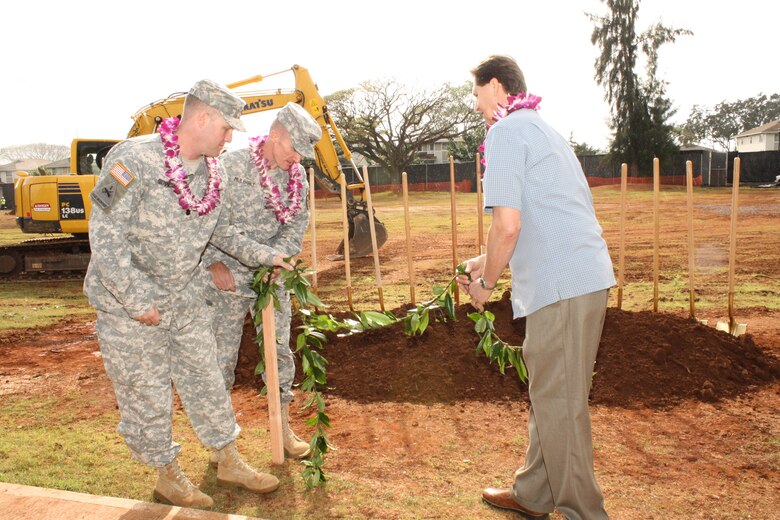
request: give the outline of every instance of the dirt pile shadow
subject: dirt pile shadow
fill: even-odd
[[[665,407],[687,400],[715,401],[738,395],[780,379],[780,361],[757,346],[750,335],[737,338],[690,320],[663,313],[623,311],[609,308],[596,365],[591,400],[595,404],[625,407]],[[515,399],[528,393],[511,368],[501,375],[496,364],[490,365],[482,353],[476,353],[477,338],[472,322],[466,315],[474,310],[467,304],[456,307],[457,321],[432,323],[422,337],[404,336],[402,324],[345,337],[331,337],[324,354],[328,361],[328,394],[360,402],[390,401],[395,402],[430,403]],[[507,292],[501,300],[490,304],[489,309],[496,315],[495,326],[500,337],[511,344],[521,344],[524,333],[524,319],[512,320],[511,304]],[[258,357],[252,327],[247,322],[236,375],[238,384],[262,385],[253,373]]]

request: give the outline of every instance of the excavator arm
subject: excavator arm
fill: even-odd
[[[319,123],[322,130],[322,137],[315,147],[316,176],[320,184],[331,193],[340,193],[340,179],[342,168],[336,145],[341,149],[343,158],[351,165],[359,182],[347,185],[350,254],[354,257],[367,256],[372,253],[368,212],[364,198],[365,184],[346,144],[328,112],[326,104],[306,68],[295,65],[291,69],[264,76],[255,76],[226,85],[234,90],[247,85],[261,82],[267,77],[292,71],[295,77],[295,88],[288,90],[281,89],[262,92],[236,92],[246,103],[242,114],[246,115],[283,108],[289,101],[299,104]],[[128,137],[155,133],[164,119],[181,116],[186,93],[176,93],[164,99],[152,103],[142,108],[132,117],[133,125],[128,133]],[[388,237],[383,224],[373,216],[378,247],[382,246]],[[343,242],[336,251],[338,255],[343,254]],[[357,190],[361,196],[354,198],[352,190]]]

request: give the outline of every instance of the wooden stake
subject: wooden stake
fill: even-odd
[[[407,259],[409,276],[410,292],[410,296],[412,305],[416,305],[415,290],[415,280],[414,269],[412,261],[410,223],[408,197],[408,190],[407,173],[402,171],[402,184],[405,226],[406,243],[407,255]]]
[[[654,189],[653,204],[654,237],[653,256],[653,311],[658,312],[658,305],[659,265],[659,249],[660,231],[659,208],[660,182],[660,163],[658,158],[653,158],[653,185]]]
[[[309,168],[309,199],[310,221],[311,254],[312,284],[312,289],[316,294],[318,285],[317,274],[317,257],[316,248],[315,205],[315,187],[314,168]]]
[[[381,310],[384,311],[385,309],[383,298],[383,289],[378,251],[372,202],[368,170],[364,164],[363,168],[363,177],[367,206],[370,232],[375,270],[375,276]]]
[[[693,217],[693,165],[692,161],[686,161],[687,208],[688,240],[688,253],[689,283],[690,288],[689,293],[689,317],[695,319],[695,257],[694,240]]]
[[[478,229],[477,250],[479,256],[483,253],[484,232],[483,227],[483,210],[481,164],[480,154],[476,152],[476,174],[477,196],[477,215]]]
[[[344,256],[348,303],[351,311],[354,311],[352,297],[351,275],[350,264],[349,230],[347,208],[346,179],[343,173],[340,176],[341,198],[342,208]]]
[[[619,251],[618,274],[618,285],[617,308],[622,310],[623,289],[625,274],[625,264],[624,260],[625,244],[625,230],[626,208],[627,179],[628,165],[624,162],[621,166],[621,184],[620,207],[619,234]]]
[[[277,355],[276,346],[277,346],[273,300],[272,298],[262,312],[263,336],[267,395],[269,410],[269,422],[272,462],[274,464],[283,464],[285,459],[283,445],[280,394]]]
[[[452,264],[453,268],[452,273],[454,274],[457,268],[458,263],[457,252],[457,229],[456,208],[455,185],[455,176],[454,157],[450,156],[450,174],[451,208],[452,236]],[[455,284],[455,289],[454,293],[455,299],[455,303],[459,304],[459,289],[458,284]]]
[[[734,281],[736,249],[736,238],[738,215],[738,205],[740,174],[740,167],[741,161],[738,156],[734,160],[732,191],[731,225],[730,232],[729,268],[728,279],[728,302],[729,330],[732,335],[736,335],[737,329],[737,325],[734,314],[735,279]]]

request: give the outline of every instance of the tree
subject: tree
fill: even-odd
[[[780,94],[776,93],[768,96],[762,93],[757,96],[731,102],[723,101],[711,108],[694,105],[686,122],[680,129],[680,141],[684,144],[693,144],[704,141],[728,151],[735,136],[742,132],[780,119]]]
[[[591,146],[585,142],[581,143],[576,142],[572,132],[569,137],[569,143],[572,148],[577,156],[590,155],[596,155],[600,153],[600,150]]]
[[[587,14],[595,26],[591,38],[591,44],[600,46],[601,52],[595,63],[595,78],[598,84],[605,88],[605,100],[609,103],[613,136],[609,152],[614,159],[628,163],[634,176],[648,170],[653,157],[666,157],[676,150],[673,127],[668,122],[675,112],[671,102],[666,96],[666,82],[657,78],[658,50],[664,43],[673,43],[679,36],[692,34],[689,30],[668,28],[658,22],[640,35],[636,33],[635,24],[640,0],[603,0],[610,12],[605,16]],[[640,49],[647,59],[645,79],[641,79],[636,72],[637,57]]]
[[[392,79],[385,82],[374,81],[364,82],[357,88],[339,91],[325,98],[329,109],[351,151],[356,152],[386,169],[396,178],[405,168],[413,163],[416,155],[422,146],[443,139],[453,139],[485,124],[471,108],[471,83],[458,86],[446,84],[430,92],[412,92]]]
[[[7,162],[16,162],[29,159],[45,159],[51,161],[57,161],[68,157],[70,153],[70,148],[60,145],[54,145],[43,143],[34,143],[36,144],[17,145],[0,148],[0,157],[4,157]]]
[[[464,161],[474,161],[477,150],[484,141],[486,137],[487,130],[484,124],[481,124],[475,128],[464,132],[461,136],[462,140],[458,141],[451,140],[448,145],[449,154],[457,160]]]

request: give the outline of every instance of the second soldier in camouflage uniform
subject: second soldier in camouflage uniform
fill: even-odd
[[[249,265],[277,265],[290,267],[269,248],[247,239],[231,228],[219,200],[220,178],[228,182],[216,158],[235,129],[244,130],[239,118],[244,105],[242,100],[215,83],[205,79],[195,84],[186,98],[181,122],[166,119],[159,134],[130,139],[116,145],[104,161],[104,168],[91,196],[94,206],[90,220],[91,260],[83,287],[97,314],[96,329],[107,374],[113,383],[121,417],[118,429],[136,459],[159,469],[154,497],[181,506],[211,507],[213,500],[195,487],[180,470],[176,461],[180,446],[172,440],[173,382],[200,441],[218,453],[217,483],[244,487],[260,493],[273,491],[280,484],[274,476],[256,472],[240,459],[234,443],[240,431],[217,363],[216,344],[205,307],[204,290],[197,266],[209,240],[238,256]],[[199,202],[191,193],[206,193]]]
[[[275,254],[287,257],[299,254],[309,217],[307,202],[308,184],[305,173],[299,163],[302,156],[314,157],[314,145],[323,136],[319,124],[299,105],[289,102],[278,114],[267,137],[251,138],[249,147],[225,154],[222,159],[230,183],[225,195],[231,209],[230,223],[246,237],[271,247]],[[251,287],[254,271],[235,258],[221,251],[218,243],[208,246],[202,264],[210,269],[214,284],[209,284],[207,299],[213,303],[213,325],[218,345],[218,357],[227,389],[232,388],[245,317],[257,296]],[[294,434],[289,424],[289,406],[293,399],[292,386],[295,373],[294,356],[289,347],[290,337],[291,307],[289,294],[280,284],[275,288],[283,309],[275,312],[277,351],[285,456],[292,458],[303,458],[309,453],[309,446]],[[279,191],[274,197],[274,185]],[[261,334],[262,325],[256,331]]]

